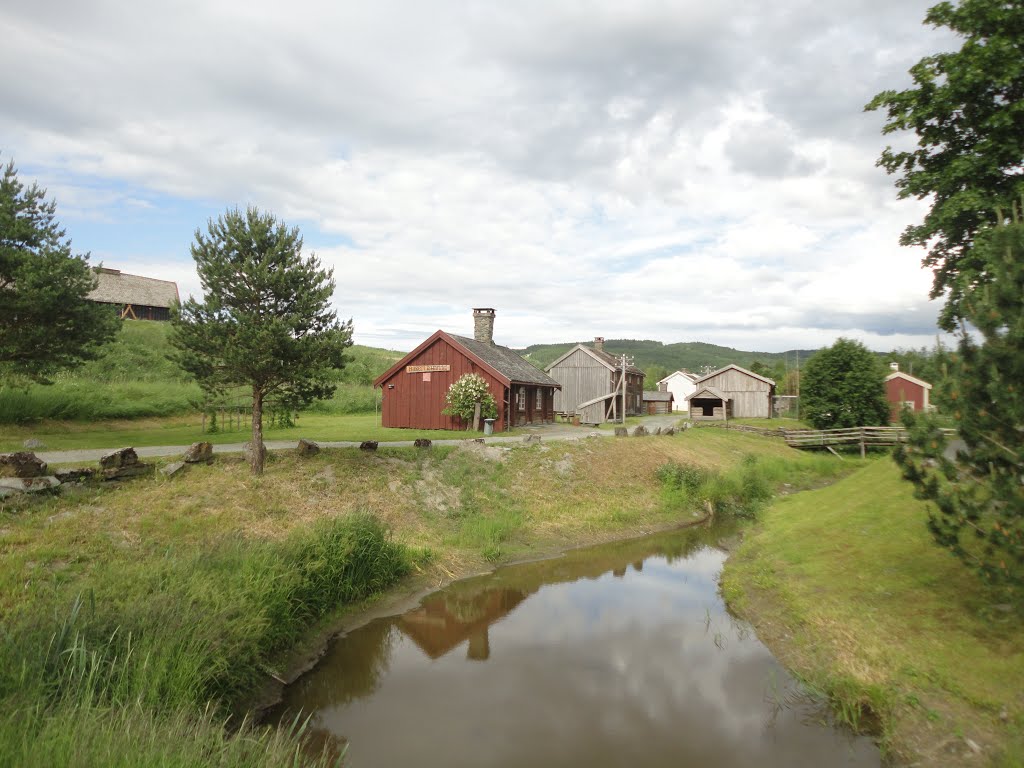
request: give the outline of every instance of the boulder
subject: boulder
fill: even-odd
[[[95,476],[96,470],[89,468],[73,468],[54,472],[54,474],[61,483],[74,483],[88,480]]]
[[[320,452],[320,446],[314,441],[303,438],[298,441],[297,446],[298,455],[306,457],[313,456]],[[376,448],[376,442],[373,447]]]
[[[11,477],[0,478],[0,488],[6,489],[10,491],[24,493],[44,491],[53,489],[59,487],[61,483],[55,476],[38,476],[25,478]]]
[[[130,465],[101,470],[102,478],[107,481],[114,481],[152,474],[155,469],[155,465],[138,462]]]
[[[28,438],[23,443],[23,447],[27,450],[38,450],[45,449],[46,445],[41,441],[37,439],[33,438]]]
[[[203,462],[208,463],[212,462],[214,457],[212,443],[201,441],[192,444],[186,451],[183,457],[184,463],[199,463]]]
[[[661,435],[662,433],[662,428],[660,427],[655,427],[652,432],[653,435]]]
[[[376,451],[378,447],[378,441],[364,441],[359,445],[360,450],[367,451]]]
[[[670,426],[663,429],[662,434],[670,436],[674,435],[676,431],[675,428]]]
[[[414,441],[414,446],[418,448],[430,448],[433,442],[429,439],[425,439],[421,438]]]
[[[100,467],[105,470],[110,470],[137,465],[138,463],[138,457],[136,451],[131,447],[126,447],[108,453],[101,457],[99,461]]]
[[[187,466],[186,461],[179,461],[163,466],[160,471],[165,477],[172,477],[182,471]]]
[[[648,430],[642,425],[638,425],[633,432],[633,436],[637,437],[648,436]]]
[[[628,436],[628,428],[621,426],[614,428],[614,433],[616,437],[624,437]]]
[[[37,457],[34,453],[26,451],[0,454],[0,477],[28,478],[39,477],[46,474],[47,464]]]

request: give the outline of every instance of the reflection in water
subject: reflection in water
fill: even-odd
[[[506,568],[490,575],[453,584],[403,616],[375,621],[337,640],[320,665],[289,688],[278,717],[285,719],[298,710],[313,713],[309,724],[321,741],[349,740],[348,763],[353,766],[427,765],[452,766],[572,765],[859,766],[879,766],[878,752],[867,739],[855,738],[817,722],[819,712],[748,628],[732,619],[718,598],[716,579],[725,555],[701,541],[708,533],[682,532],[618,545],[576,551],[557,559]]]

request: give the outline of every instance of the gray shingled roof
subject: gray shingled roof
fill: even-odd
[[[481,343],[472,338],[450,334],[450,336],[483,361],[507,377],[513,382],[560,387],[557,382],[545,373],[531,364],[514,351],[510,349],[499,345]]]
[[[724,401],[728,401],[731,399],[728,395],[714,387],[703,385],[705,386],[700,386],[692,393],[685,398],[685,400],[700,399],[698,396],[703,394],[706,392],[712,394],[714,398]]]
[[[171,303],[178,300],[178,290],[175,282],[127,274],[105,268],[97,270],[98,286],[87,296],[90,300],[101,303],[124,304],[159,307],[170,307]]]

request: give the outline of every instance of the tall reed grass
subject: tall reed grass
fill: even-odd
[[[661,482],[666,503],[674,507],[697,508],[710,505],[716,514],[727,514],[738,517],[754,518],[772,497],[777,487],[784,483],[795,489],[834,478],[850,469],[830,457],[814,457],[802,456],[800,461],[772,457],[745,455],[739,465],[723,472],[696,466],[670,462],[657,469],[657,475]]]
[[[390,539],[380,522],[367,514],[321,521],[279,543],[233,538],[201,555],[168,551],[129,568],[120,584],[100,585],[73,598],[58,622],[37,610],[5,624],[0,649],[0,701],[6,714],[0,720],[0,765],[63,764],[107,765],[192,764],[244,765],[289,764],[300,735],[262,734],[245,727],[234,737],[222,733],[227,714],[266,677],[275,659],[321,619],[342,605],[382,591],[408,571],[411,555]],[[51,611],[58,611],[65,596],[57,589],[48,602]],[[88,750],[69,762],[62,758],[71,749]],[[137,756],[129,749],[137,739],[147,748]],[[40,762],[39,743],[46,740],[47,759]],[[195,762],[191,756],[206,754],[213,749],[210,760]],[[80,747],[68,733],[82,735]],[[137,730],[136,740],[125,735]]]

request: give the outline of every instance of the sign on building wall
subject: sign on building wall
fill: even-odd
[[[410,365],[406,366],[406,372],[410,374],[417,373],[442,372],[450,371],[451,367],[449,364],[440,364],[436,365]]]

